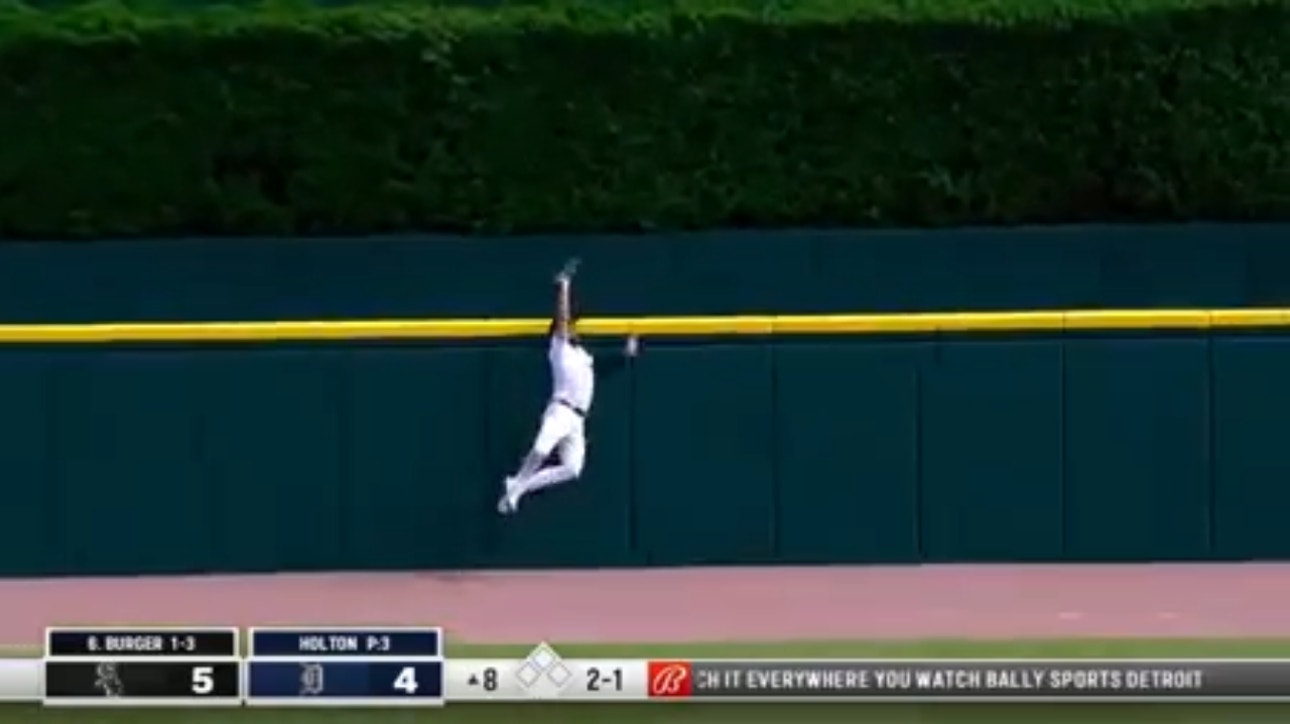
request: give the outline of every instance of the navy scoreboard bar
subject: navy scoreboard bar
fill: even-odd
[[[1290,703],[1290,659],[1030,659],[838,659],[834,660],[598,659],[565,657],[545,642],[514,658],[446,659],[443,629],[436,627],[310,627],[236,629],[232,627],[58,628],[47,630],[44,659],[0,658],[0,701],[42,701],[46,706],[189,707],[435,707],[458,702],[741,702],[750,701],[949,702],[1270,701]]]
[[[247,706],[441,706],[444,700],[443,630],[436,628],[373,628],[369,629],[315,628],[282,629],[278,628],[252,628],[250,632],[250,653],[246,672]]]

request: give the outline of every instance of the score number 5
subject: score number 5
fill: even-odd
[[[192,670],[191,692],[196,695],[205,695],[210,694],[215,690],[214,673],[214,667],[208,666],[196,666]]]

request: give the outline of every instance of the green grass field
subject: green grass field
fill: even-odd
[[[664,724],[826,723],[911,724],[1040,724],[1116,724],[1126,722],[1253,724],[1290,721],[1290,704],[870,704],[459,704],[436,710],[141,710],[42,709],[32,705],[14,705],[0,709],[0,723],[36,720],[58,724],[212,724],[231,721],[270,724],[398,724],[409,722],[464,724]],[[1082,640],[973,642],[963,641],[754,643],[567,645],[554,644],[562,655],[576,657],[631,658],[664,657],[695,658],[825,658],[829,657],[920,658],[950,657],[1143,658],[1290,658],[1290,640]],[[449,645],[450,657],[522,657],[532,646]],[[28,648],[21,653],[38,655]]]

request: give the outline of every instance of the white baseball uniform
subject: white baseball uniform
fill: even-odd
[[[585,458],[585,418],[592,404],[595,385],[593,356],[580,346],[570,343],[567,339],[552,335],[548,352],[552,381],[552,396],[542,417],[542,423],[534,445],[536,451],[548,456],[555,449],[559,450],[561,461],[580,472]]]
[[[594,358],[587,350],[560,335],[551,335],[548,352],[552,383],[552,395],[544,411],[528,464],[535,458],[545,459],[554,451],[558,456],[558,462],[545,468],[533,470],[523,468],[508,482],[508,493],[512,508],[525,493],[578,478],[582,471],[586,454],[585,419],[591,408],[595,387]]]

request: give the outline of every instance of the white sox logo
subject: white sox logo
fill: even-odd
[[[691,689],[690,676],[690,666],[685,663],[657,663],[651,662],[648,694],[653,697],[671,697],[688,695]]]

